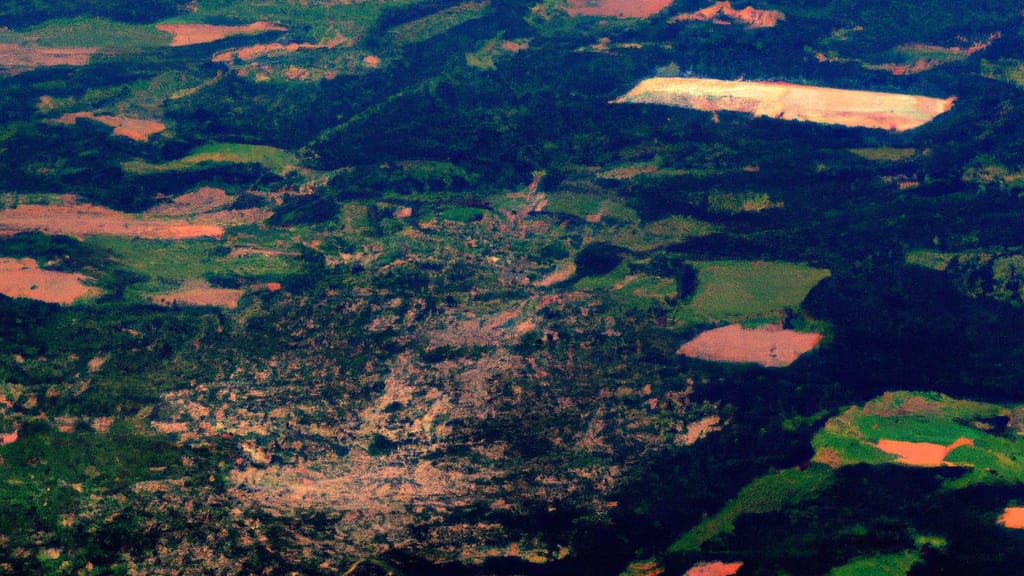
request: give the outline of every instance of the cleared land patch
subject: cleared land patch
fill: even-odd
[[[176,219],[158,219],[124,213],[101,207],[87,204],[72,205],[21,205],[12,209],[0,210],[0,235],[29,231],[37,231],[52,235],[61,234],[80,238],[89,235],[107,235],[157,239],[181,239],[203,237],[221,238],[225,229],[217,224],[192,222]]]
[[[156,26],[158,30],[172,34],[171,46],[184,46],[214,42],[231,36],[244,35],[252,35],[270,31],[285,31],[286,28],[267,22],[255,22],[247,25],[237,26],[226,26],[203,24],[182,24],[163,23]]]
[[[1007,507],[999,518],[998,523],[1006,528],[1017,529],[1024,529],[1024,507]]]
[[[711,112],[724,111],[745,113],[779,119],[899,131],[909,130],[923,125],[952,108],[954,98],[942,99],[910,95],[854,90],[849,90],[776,82],[727,81],[702,78],[652,78],[643,81],[612,103],[662,104]]]
[[[194,306],[215,306],[230,309],[237,309],[238,301],[244,293],[243,289],[220,288],[211,287],[206,281],[190,281],[185,283],[181,289],[155,295],[152,299],[154,303],[165,306],[179,305]]]
[[[9,258],[0,258],[0,293],[13,298],[28,298],[50,303],[69,304],[80,298],[100,294],[100,288],[89,286],[82,283],[90,278],[82,274],[61,272],[41,269],[36,261],[30,258],[19,259]]]
[[[275,174],[282,175],[297,169],[299,162],[293,153],[272,146],[228,143],[212,143],[197,147],[188,155],[179,159],[157,164],[138,160],[125,162],[122,166],[125,171],[138,174],[148,174],[164,172],[187,171],[201,168],[205,165],[214,164],[260,164]]]
[[[695,565],[688,569],[684,576],[732,576],[738,573],[739,569],[743,566],[743,562],[730,562],[714,561],[712,562],[703,562]]]
[[[566,12],[572,16],[590,16],[624,18],[647,18],[656,14],[669,7],[674,2],[670,0],[569,0]]]
[[[670,19],[670,23],[690,21],[701,21],[727,25],[733,22],[740,22],[746,24],[747,28],[758,28],[775,27],[780,20],[785,20],[784,13],[774,10],[762,10],[749,6],[739,10],[734,9],[729,1],[719,1],[705,8],[693,12],[680,14]]]
[[[775,326],[766,326],[750,329],[744,328],[740,325],[734,324],[703,332],[682,346],[677,353],[692,358],[718,362],[743,363],[754,363],[767,367],[785,367],[795,362],[798,358],[818,345],[823,337],[819,334],[798,332]]]
[[[91,120],[104,124],[113,128],[113,135],[124,136],[136,141],[147,141],[149,137],[161,132],[166,129],[165,124],[159,121],[121,116],[97,115],[91,112],[77,112],[63,114],[58,121],[63,124],[75,124],[79,118]]]
[[[911,442],[886,439],[880,439],[876,446],[885,453],[896,455],[899,463],[913,466],[934,467],[943,465],[947,456],[954,450],[962,446],[970,446],[974,444],[972,440],[965,438],[961,438],[948,445],[944,445],[926,442]]]

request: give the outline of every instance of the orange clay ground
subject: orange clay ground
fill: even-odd
[[[159,294],[152,298],[154,303],[165,306],[179,305],[194,306],[215,306],[234,310],[245,291],[240,289],[214,288],[204,281],[200,280],[186,283],[180,290]]]
[[[999,518],[998,523],[1006,528],[1017,529],[1024,529],[1024,507],[1007,507]]]
[[[705,331],[679,348],[677,353],[693,358],[709,361],[739,363],[754,363],[767,367],[787,367],[802,355],[816,347],[822,339],[822,335],[814,333],[806,333],[783,329],[776,326],[767,326],[751,329],[747,329],[738,324],[734,324]]]
[[[943,465],[947,456],[957,448],[975,444],[971,439],[961,438],[947,446],[932,443],[899,441],[884,439],[878,441],[877,447],[884,452],[898,456],[898,463],[912,466],[935,467]]]
[[[221,238],[224,231],[222,226],[209,223],[198,223],[172,219],[159,219],[123,213],[97,206],[82,204],[78,205],[24,205],[0,211],[0,236],[25,231],[38,231],[48,234],[62,234],[81,238],[88,235],[111,235],[153,239],[183,239],[203,237]]]
[[[740,22],[746,24],[748,28],[763,28],[776,26],[779,21],[785,19],[783,12],[772,10],[761,10],[748,6],[740,10],[735,10],[729,1],[721,1],[705,8],[694,12],[680,14],[670,19],[670,23],[689,21],[709,21],[719,24],[727,25],[733,22]]]
[[[788,120],[797,120],[825,124],[903,131],[919,127],[952,108],[955,98],[942,99],[910,95],[853,90],[848,90],[775,82],[726,81],[713,79],[672,77],[674,78],[653,78],[642,81],[628,93],[612,103],[641,103],[670,105],[712,112],[722,111],[739,112]]]
[[[701,563],[690,568],[683,576],[732,576],[736,574],[743,565],[743,562],[735,562],[727,563],[720,561]]]
[[[0,68],[5,68],[15,72],[21,72],[41,67],[69,65],[70,66],[81,66],[87,64],[92,56],[98,52],[98,48],[74,47],[68,47],[52,48],[26,44],[14,43],[0,43]]]
[[[622,18],[647,18],[663,10],[672,4],[674,0],[601,0],[596,2],[592,0],[569,0],[566,12],[573,16],[598,16]]]
[[[91,112],[64,113],[57,122],[64,124],[75,124],[79,118],[83,118],[99,122],[113,128],[113,134],[126,137],[138,141],[147,141],[149,137],[163,131],[167,127],[160,121],[150,120],[120,116],[98,115]]]
[[[242,35],[252,35],[268,31],[285,31],[286,28],[266,22],[257,22],[242,26],[223,26],[203,24],[158,24],[157,28],[162,31],[167,32],[173,35],[170,45],[175,47],[214,42],[231,36]]]
[[[336,48],[340,46],[349,47],[353,45],[354,41],[339,34],[326,42],[314,43],[295,43],[283,44],[279,43],[257,44],[251,46],[219,52],[213,56],[212,62],[250,61],[263,57],[270,57],[302,51]]]
[[[82,281],[90,279],[83,274],[59,272],[41,269],[33,259],[0,258],[0,293],[13,298],[27,298],[52,303],[69,304],[80,298],[99,294],[101,289],[84,285]]]

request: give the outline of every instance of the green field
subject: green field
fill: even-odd
[[[680,324],[746,321],[772,317],[787,309],[797,309],[813,287],[830,275],[830,271],[801,264],[780,262],[722,261],[693,262],[698,271],[698,288],[690,302],[678,306],[673,312],[673,319]]]
[[[291,152],[270,146],[230,143],[210,143],[196,148],[188,155],[180,159],[158,164],[149,163],[141,160],[134,160],[123,163],[123,169],[127,172],[135,174],[150,174],[164,172],[187,171],[217,164],[259,164],[272,172],[281,176],[296,170],[300,170],[298,158]]]
[[[817,460],[826,461],[833,465],[876,464],[895,463],[898,457],[879,450],[875,445],[881,439],[949,445],[961,438],[971,439],[975,445],[958,447],[945,458],[948,464],[969,468],[969,473],[947,484],[948,488],[960,488],[979,483],[1005,483],[1024,482],[1024,463],[1016,456],[1024,452],[1024,440],[1019,436],[1005,436],[986,431],[986,420],[1010,416],[1012,408],[986,403],[953,399],[945,395],[930,393],[890,392],[868,403],[863,408],[852,407],[828,421],[812,440]]]
[[[716,514],[707,518],[675,542],[669,549],[670,553],[697,551],[706,542],[721,535],[732,533],[736,519],[742,515],[782,511],[816,497],[834,481],[833,473],[828,467],[821,465],[813,465],[805,470],[789,469],[758,478],[746,486]]]
[[[849,563],[830,571],[829,576],[905,576],[913,566],[921,561],[920,553],[911,550],[900,553],[867,556],[857,558]]]
[[[164,46],[168,46],[172,38],[171,34],[158,30],[155,26],[130,24],[97,18],[78,18],[69,20],[50,20],[45,24],[20,32],[0,31],[0,43],[17,43],[30,41],[44,47],[97,48],[121,51]]]

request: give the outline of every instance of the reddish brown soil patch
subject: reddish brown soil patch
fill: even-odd
[[[884,452],[898,456],[898,463],[912,466],[935,467],[943,465],[946,457],[954,450],[960,446],[973,445],[973,440],[961,438],[948,446],[931,443],[898,441],[885,439],[879,440],[877,447]]]
[[[999,518],[997,522],[1007,528],[1016,529],[1024,529],[1024,507],[1007,507]]]
[[[13,43],[0,43],[0,68],[5,68],[14,73],[23,72],[40,67],[59,66],[82,66],[87,64],[92,56],[98,52],[99,48],[52,48]]]
[[[704,332],[682,346],[677,353],[688,357],[717,362],[755,363],[768,367],[788,367],[802,355],[816,347],[822,339],[822,335],[814,333],[804,333],[773,326],[746,329],[739,325],[729,325]]]
[[[612,103],[644,103],[670,105],[711,112],[723,111],[738,112],[787,120],[901,131],[919,127],[952,108],[955,98],[940,99],[910,95],[853,90],[848,90],[775,82],[726,81],[701,78],[652,78],[641,82],[627,94]]]
[[[213,288],[203,281],[188,283],[180,290],[157,295],[153,297],[153,302],[159,305],[168,306],[176,305],[193,306],[215,306],[230,309],[235,309],[244,291],[240,289]]]
[[[233,200],[224,190],[211,187],[202,187],[196,190],[174,198],[170,203],[162,204],[154,207],[147,211],[147,214],[157,216],[188,216],[215,211],[230,204]]]
[[[369,68],[377,68],[381,65],[381,60],[378,56],[372,55],[367,55],[363,60],[364,65]]]
[[[674,0],[569,0],[566,12],[573,16],[594,16],[624,18],[646,18],[658,13],[672,4]]]
[[[91,278],[81,274],[60,272],[40,269],[35,261],[28,258],[19,260],[11,258],[0,258],[0,293],[13,298],[27,298],[52,303],[69,304],[82,297],[99,294],[101,289],[84,285],[83,281]]]
[[[184,46],[214,42],[234,35],[251,35],[269,31],[285,31],[286,28],[266,22],[257,22],[242,26],[223,26],[203,24],[158,24],[157,28],[174,36],[169,45],[173,46]]]
[[[222,51],[213,56],[212,61],[217,62],[229,62],[235,60],[248,62],[263,57],[273,57],[303,51],[335,48],[339,46],[352,46],[354,41],[343,36],[339,35],[325,42],[315,43],[294,43],[284,44],[278,43],[258,44],[233,50]]]
[[[58,122],[65,124],[73,124],[80,118],[90,119],[104,124],[113,128],[113,134],[126,137],[138,141],[147,141],[149,137],[166,129],[166,125],[158,121],[120,116],[96,115],[91,112],[78,112],[63,114]]]
[[[88,204],[66,206],[46,205],[23,205],[13,209],[0,210],[0,234],[28,231],[38,231],[48,234],[59,234],[81,237],[94,234],[124,236],[153,239],[182,239],[204,237],[220,238],[224,231],[220,225],[185,222],[181,220],[150,218],[127,214]]]
[[[709,562],[696,564],[687,571],[683,576],[732,576],[736,574],[743,565],[743,562],[737,562],[727,563],[719,561]]]
[[[784,20],[785,16],[782,12],[773,10],[761,10],[748,6],[740,10],[735,10],[729,1],[720,1],[703,9],[690,13],[684,13],[669,19],[670,23],[689,21],[711,21],[718,24],[729,24],[734,21],[746,24],[748,28],[756,28],[775,27],[780,20]]]

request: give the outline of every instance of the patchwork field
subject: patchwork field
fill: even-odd
[[[839,89],[775,82],[727,81],[702,78],[652,78],[643,81],[612,103],[657,104],[675,106],[711,112],[728,111],[780,119],[897,131],[904,131],[919,127],[952,108],[955,98],[942,99],[901,94]]]
[[[151,136],[166,130],[166,125],[160,121],[120,116],[98,115],[91,112],[78,112],[63,114],[58,121],[63,124],[75,124],[81,118],[98,122],[113,128],[113,134],[126,137],[136,141],[145,142]]]
[[[259,164],[278,175],[283,175],[298,168],[299,162],[294,153],[271,146],[229,143],[213,143],[200,146],[183,158],[159,164],[137,160],[125,162],[123,166],[124,170],[136,174],[148,174],[164,172],[187,171],[214,164]]]
[[[785,20],[785,15],[781,11],[771,10],[762,10],[749,6],[739,10],[734,9],[728,0],[722,0],[707,7],[693,12],[680,14],[670,19],[670,23],[693,21],[712,22],[725,25],[735,22],[743,23],[749,28],[768,28],[776,26],[779,21]]]
[[[590,0],[569,0],[566,12],[573,16],[588,16],[626,18],[648,18],[667,8],[672,4],[672,0],[600,0],[596,1]]]
[[[68,205],[20,205],[13,209],[0,210],[0,235],[29,231],[37,231],[52,235],[61,234],[80,238],[91,235],[107,235],[155,239],[183,239],[205,237],[220,238],[225,231],[221,225],[210,223],[201,223],[182,219],[156,218],[130,214],[88,204],[72,204]]]

